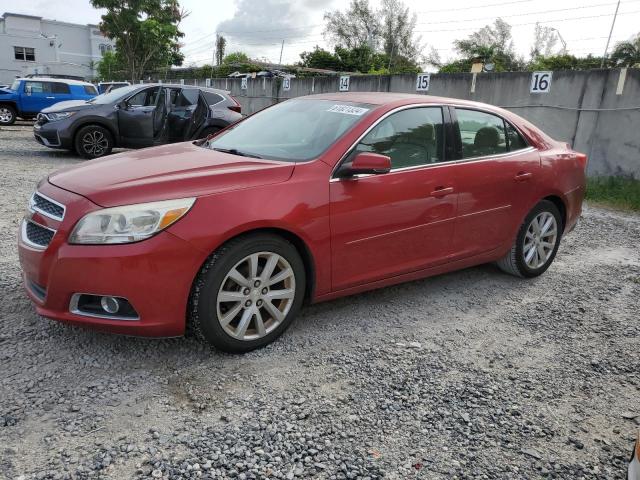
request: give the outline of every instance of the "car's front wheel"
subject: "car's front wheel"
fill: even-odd
[[[291,323],[302,305],[306,282],[304,265],[295,247],[285,239],[272,235],[260,234],[230,241],[218,250],[205,262],[193,286],[190,301],[189,326],[197,336],[223,351],[234,353],[246,352],[264,346],[279,337]]]
[[[15,122],[16,118],[16,110],[12,106],[8,105],[0,105],[0,125],[7,126],[11,125]]]
[[[500,269],[513,275],[529,278],[542,274],[552,263],[559,247],[562,231],[562,217],[556,205],[552,201],[544,200],[536,205],[526,217],[518,232],[516,239],[509,252],[501,259],[497,263]]]
[[[77,153],[82,157],[86,159],[92,159],[104,156],[110,154],[113,147],[113,137],[107,129],[98,125],[88,125],[80,129],[75,135],[74,148]]]

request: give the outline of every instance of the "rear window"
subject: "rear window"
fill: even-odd
[[[224,99],[225,98],[218,94],[212,92],[204,91],[202,92],[207,102],[210,106],[218,103],[224,100]]]
[[[98,93],[95,87],[93,86],[86,85],[85,84],[84,89],[85,94],[92,95],[97,95]]]

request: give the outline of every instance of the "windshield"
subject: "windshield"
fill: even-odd
[[[207,142],[202,146],[239,155],[289,161],[304,161],[316,158],[326,150],[349,129],[373,109],[373,105],[331,100],[297,99],[287,101],[264,110],[250,117],[218,136]]]
[[[20,82],[19,80],[15,80],[11,85],[10,89],[14,91],[17,91],[19,88]]]
[[[134,92],[139,89],[139,86],[133,85],[131,86],[119,88],[108,93],[101,94],[88,101],[88,103],[99,104],[108,104],[117,102],[126,96]]]

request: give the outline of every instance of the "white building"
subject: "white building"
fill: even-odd
[[[96,25],[82,25],[44,19],[42,17],[17,14],[6,12],[0,18],[0,84],[11,83],[15,77],[31,74],[45,75],[50,74],[68,75],[91,79],[96,73],[95,67],[105,51],[114,49],[114,42],[103,36]]]

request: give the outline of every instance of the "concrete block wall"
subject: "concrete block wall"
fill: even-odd
[[[629,175],[640,179],[640,69],[614,70],[565,71],[554,72],[549,93],[530,94],[531,72],[493,73],[471,74],[432,74],[429,91],[423,94],[472,100],[487,103],[508,109],[537,125],[555,139],[567,142],[577,150],[589,154],[589,175]],[[211,79],[212,87],[228,90],[242,105],[244,113],[253,113],[275,103],[299,96],[339,91],[339,77],[317,77],[311,78],[291,79],[289,91],[283,91],[281,79],[247,79],[247,89],[241,89],[242,79]],[[416,74],[385,76],[351,76],[349,90],[416,93]],[[205,80],[199,80],[198,84],[205,85]]]

